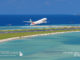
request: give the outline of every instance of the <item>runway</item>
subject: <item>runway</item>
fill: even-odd
[[[53,31],[64,30],[69,30],[80,29],[80,28],[69,28],[67,29],[52,29],[42,30],[38,30],[26,31],[0,31],[0,35],[2,33],[18,33],[29,32],[33,32],[44,31]]]

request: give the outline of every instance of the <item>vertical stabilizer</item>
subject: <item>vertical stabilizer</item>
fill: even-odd
[[[32,19],[30,19],[30,23],[32,23]]]

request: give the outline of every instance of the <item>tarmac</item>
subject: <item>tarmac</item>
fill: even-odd
[[[0,34],[3,33],[18,33],[29,32],[33,32],[44,31],[53,31],[64,30],[71,30],[76,29],[80,29],[80,28],[70,28],[66,29],[54,29],[42,30],[38,30],[26,31],[1,31]]]

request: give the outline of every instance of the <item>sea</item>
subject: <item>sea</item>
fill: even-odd
[[[25,23],[24,21],[30,21],[28,20],[32,19],[32,21],[36,21],[43,18],[47,18],[48,19],[46,24],[39,24],[42,25],[54,25],[65,24],[69,25],[67,24],[80,24],[80,16],[78,15],[0,15],[0,26],[10,26],[8,25],[17,26],[22,26],[27,25],[28,27],[29,23]]]
[[[23,38],[18,39],[5,42],[0,43],[0,60],[80,60],[80,32],[70,32],[66,33],[56,34],[44,36],[37,36],[33,37]],[[26,25],[30,23],[24,23],[24,21],[28,21],[30,18],[34,21],[36,21],[37,20],[46,17],[44,18],[48,18],[48,23],[39,25],[40,26],[80,26],[80,16],[78,15],[1,15],[0,18],[0,30],[4,30],[19,29],[27,29],[42,28],[46,28],[44,27],[32,27],[34,26],[30,27],[29,25]]]

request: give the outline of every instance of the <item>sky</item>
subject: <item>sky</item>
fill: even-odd
[[[7,15],[11,14],[16,15],[16,14],[21,15],[19,14],[24,14],[28,15],[29,14],[34,14],[32,15],[37,14],[72,14],[70,15],[76,14],[80,14],[80,0],[0,0],[0,16],[2,14],[3,15],[7,14]]]

